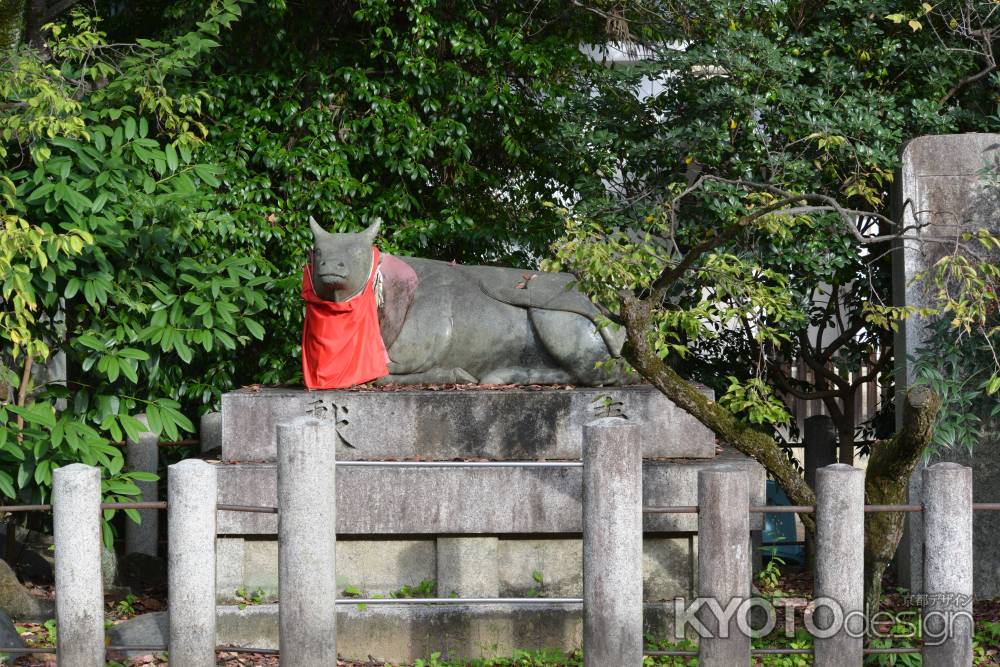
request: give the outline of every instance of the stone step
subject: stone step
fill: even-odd
[[[620,415],[642,425],[645,458],[711,458],[715,456],[715,435],[650,385],[602,388],[482,390],[313,391],[297,388],[242,389],[222,395],[222,459],[229,461],[272,461],[276,459],[275,426],[282,419],[309,414],[328,421],[340,460],[395,459],[450,460],[458,457],[502,460],[539,459],[578,459],[581,455],[583,425],[598,417]]]
[[[580,534],[582,527],[582,467],[503,467],[484,465],[444,467],[418,463],[386,466],[346,465],[337,470],[337,533],[341,535],[372,536],[432,534],[480,535],[529,534]],[[645,461],[643,472],[643,499],[645,506],[697,505],[697,471],[718,466],[741,466],[750,474],[751,505],[765,505],[765,472],[759,464],[729,449],[714,459],[679,461]],[[277,505],[276,463],[219,463],[218,468],[218,503],[272,507]],[[274,535],[277,531],[276,515],[225,511],[218,514],[219,535]],[[697,514],[648,514],[643,517],[645,532],[696,532]],[[763,514],[752,514],[751,529],[760,530]]]

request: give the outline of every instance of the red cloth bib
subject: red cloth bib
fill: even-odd
[[[379,262],[379,251],[373,247],[373,265],[368,281],[360,293],[342,302],[325,301],[314,293],[311,277],[311,267],[308,263],[304,269],[302,293],[306,306],[302,343],[302,359],[305,384],[309,389],[339,389],[370,381],[388,375],[388,357],[380,332],[374,282]]]

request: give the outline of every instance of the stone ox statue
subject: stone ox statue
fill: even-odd
[[[596,365],[620,355],[625,332],[596,326],[597,309],[585,295],[570,286],[574,278],[566,273],[533,273],[513,268],[461,265],[440,261],[373,253],[373,245],[379,230],[379,221],[360,233],[328,233],[310,217],[314,241],[311,269],[312,289],[323,302],[345,302],[372,284],[377,295],[379,328],[388,358],[388,375],[378,381],[410,384],[480,383],[485,384],[573,384],[591,386],[622,383],[626,377],[619,364]],[[373,276],[373,256],[380,257],[377,273]]]

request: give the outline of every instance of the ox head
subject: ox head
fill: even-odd
[[[372,266],[372,248],[380,227],[379,219],[361,233],[328,233],[310,216],[310,225],[314,239],[314,248],[312,268],[313,289],[320,298],[330,301],[343,301],[359,293],[368,280]]]

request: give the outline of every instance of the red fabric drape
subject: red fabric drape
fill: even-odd
[[[360,293],[343,302],[324,301],[314,293],[311,276],[311,267],[308,263],[304,269],[302,295],[306,305],[302,342],[302,359],[305,384],[309,389],[339,389],[370,381],[388,375],[388,357],[380,332],[374,284],[375,275],[379,264],[379,251],[373,247],[373,261],[371,273],[365,286]]]

